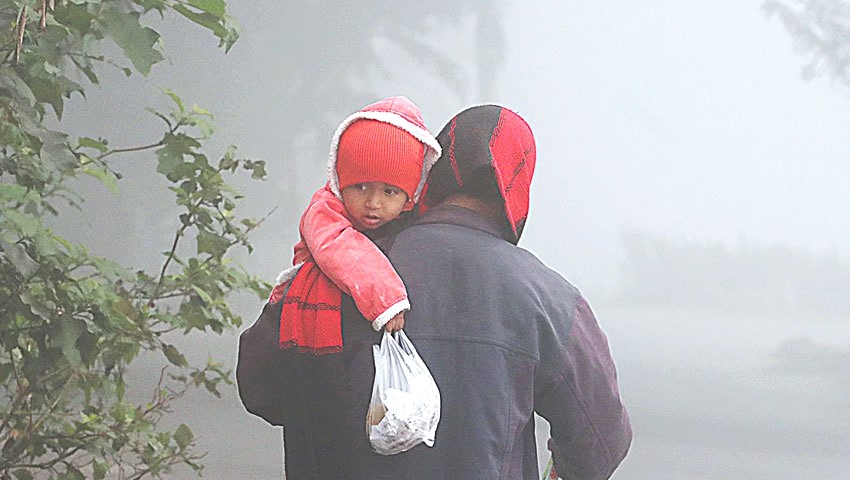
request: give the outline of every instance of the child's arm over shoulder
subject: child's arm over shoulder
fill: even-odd
[[[358,309],[367,319],[373,322],[373,328],[378,331],[391,319],[399,313],[408,310],[410,306],[404,284],[386,257],[371,240],[352,226],[342,201],[325,187],[314,194],[309,206],[302,216],[299,229],[302,238],[313,259],[325,275],[329,278],[344,292],[353,298]]]

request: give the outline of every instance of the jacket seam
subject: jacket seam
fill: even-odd
[[[605,451],[609,464],[610,465],[614,460],[610,445],[605,441],[604,437],[598,429],[597,425],[592,420],[588,413],[588,409],[583,400],[578,394],[578,388],[571,382],[567,382],[571,392],[575,397],[583,416],[587,419],[591,429],[597,439],[603,447]]]
[[[500,469],[500,480],[506,480],[508,474],[512,473],[510,461],[510,456],[515,447],[515,441],[522,433],[524,427],[520,428],[520,424],[514,425],[514,418],[511,398],[507,398],[504,405],[506,412],[507,421],[505,427],[506,438],[510,440],[505,444],[505,450],[501,456]],[[511,373],[512,378],[516,378],[517,371]],[[517,431],[514,430],[515,427],[520,429]],[[531,421],[534,422],[532,413]]]
[[[609,465],[614,461],[614,457],[611,446],[606,442],[603,434],[599,431],[598,427],[588,412],[589,409],[584,400],[579,394],[579,390],[574,378],[561,374],[561,381],[565,382],[570,390],[571,394],[576,398],[576,402],[580,409],[582,414],[587,421],[594,435],[604,449]],[[575,326],[575,322],[580,320],[578,313],[579,306],[579,302],[582,301],[582,297],[578,296],[574,300],[574,310],[571,328]]]
[[[539,362],[539,357],[533,353],[526,350],[514,347],[506,343],[486,338],[471,336],[460,336],[456,335],[449,337],[443,335],[429,334],[414,334],[411,339],[422,340],[437,340],[458,343],[475,343],[495,346],[512,353],[524,356],[531,359],[536,362]]]

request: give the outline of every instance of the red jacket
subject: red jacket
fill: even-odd
[[[354,229],[342,201],[326,186],[315,192],[301,219],[299,227],[301,239],[294,247],[293,269],[286,271],[277,283],[287,280],[286,273],[293,272],[306,261],[313,260],[325,275],[344,293],[352,297],[358,309],[366,319],[372,322],[374,330],[378,331],[395,315],[410,308],[407,293],[403,282],[385,256],[366,235]]]

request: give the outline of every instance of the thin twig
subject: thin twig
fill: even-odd
[[[43,31],[46,29],[47,9],[47,0],[42,0],[41,12],[40,23],[40,30]]]
[[[34,433],[48,417],[51,414],[55,411],[58,406],[60,401],[65,395],[66,390],[73,380],[78,376],[74,373],[68,377],[68,378],[64,385],[60,389],[55,399],[46,411],[44,411],[35,423],[31,423],[28,427],[28,433]]]
[[[163,146],[165,143],[164,139],[152,144],[136,147],[123,148],[119,149],[114,149],[106,152],[95,158],[98,160],[102,160],[108,156],[117,153],[123,153],[141,151]]]
[[[23,6],[20,14],[18,20],[16,36],[16,44],[14,56],[14,64],[17,65],[19,61],[21,52],[27,17],[27,5]]]
[[[166,260],[162,266],[158,281],[151,298],[152,301],[157,299],[157,296],[161,288],[167,268],[174,257],[180,239],[184,233],[187,227],[184,224],[176,233],[169,253]]]

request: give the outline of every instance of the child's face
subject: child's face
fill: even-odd
[[[352,220],[353,226],[359,231],[376,229],[397,218],[407,202],[407,196],[400,188],[381,182],[368,182],[349,186],[341,190],[343,202]]]

